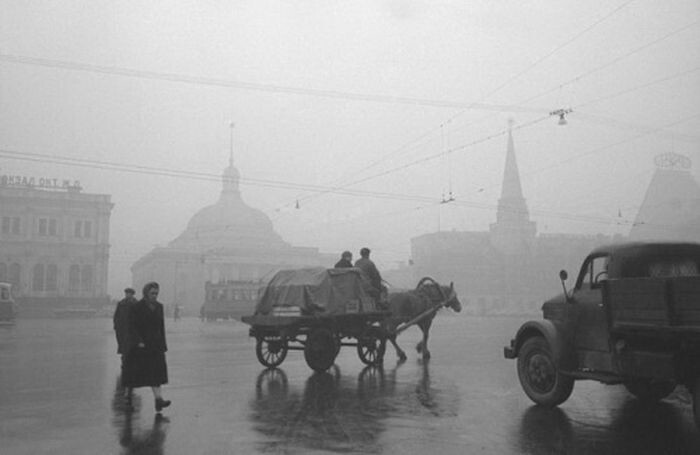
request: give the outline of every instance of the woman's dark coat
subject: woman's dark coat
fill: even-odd
[[[158,302],[152,302],[152,309],[144,298],[133,305],[129,313],[133,338],[132,345],[137,347],[132,348],[127,356],[126,361],[123,382],[124,387],[159,386],[168,382],[167,366],[165,356],[167,349],[165,334],[163,305]],[[145,347],[138,347],[138,343],[143,343]]]

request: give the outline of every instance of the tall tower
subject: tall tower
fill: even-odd
[[[529,219],[529,212],[523,195],[515,153],[512,132],[513,121],[509,120],[508,140],[504,173],[501,196],[498,202],[496,221],[490,225],[491,242],[494,247],[504,254],[518,254],[530,252],[536,235],[536,224]]]

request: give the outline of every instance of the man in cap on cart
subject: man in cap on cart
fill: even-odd
[[[352,260],[352,253],[349,251],[344,251],[341,255],[341,259],[335,264],[334,268],[349,268],[353,267]]]
[[[369,257],[371,252],[369,248],[365,247],[360,250],[361,258],[356,261],[354,266],[362,271],[367,276],[370,285],[369,294],[381,303],[382,297],[385,290],[382,285],[382,278],[375,264]]]

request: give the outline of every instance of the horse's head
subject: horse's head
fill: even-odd
[[[426,277],[419,283],[418,288],[423,290],[434,303],[444,302],[444,307],[449,307],[456,312],[460,312],[462,308],[461,302],[459,301],[452,281],[449,286],[439,285],[436,281]]]
[[[454,284],[455,283],[451,282],[449,287],[447,286],[441,286],[442,292],[445,296],[446,301],[445,306],[450,307],[453,311],[458,312],[462,311],[462,306],[459,300],[456,292],[454,288]]]

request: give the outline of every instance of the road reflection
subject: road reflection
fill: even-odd
[[[522,453],[578,453],[651,455],[656,454],[694,454],[699,442],[691,422],[676,405],[664,401],[647,405],[635,399],[630,398],[621,403],[609,403],[612,413],[603,417],[599,416],[598,411],[594,414],[585,414],[574,419],[562,409],[558,408],[549,409],[536,406],[529,407],[522,416],[518,436],[518,451]]]
[[[140,397],[135,393],[133,397],[132,406],[128,405],[124,397],[124,390],[120,387],[121,379],[117,377],[115,390],[112,399],[112,408],[113,414],[112,423],[117,433],[119,443],[122,448],[121,453],[127,455],[163,455],[169,419],[160,414],[156,414],[150,427],[141,428],[139,412],[141,406]]]
[[[263,370],[257,377],[255,399],[251,401],[251,421],[255,430],[266,436],[261,444],[260,451],[273,452],[297,447],[302,454],[306,450],[317,450],[337,452],[381,453],[383,448],[379,439],[387,427],[387,418],[400,417],[409,421],[429,415],[436,417],[455,414],[458,397],[443,393],[431,387],[428,363],[419,366],[417,381],[397,381],[397,369],[386,371],[380,367],[366,367],[356,376],[344,376],[336,365],[325,373],[314,373],[309,376],[301,389],[289,383],[286,373],[280,368]]]

